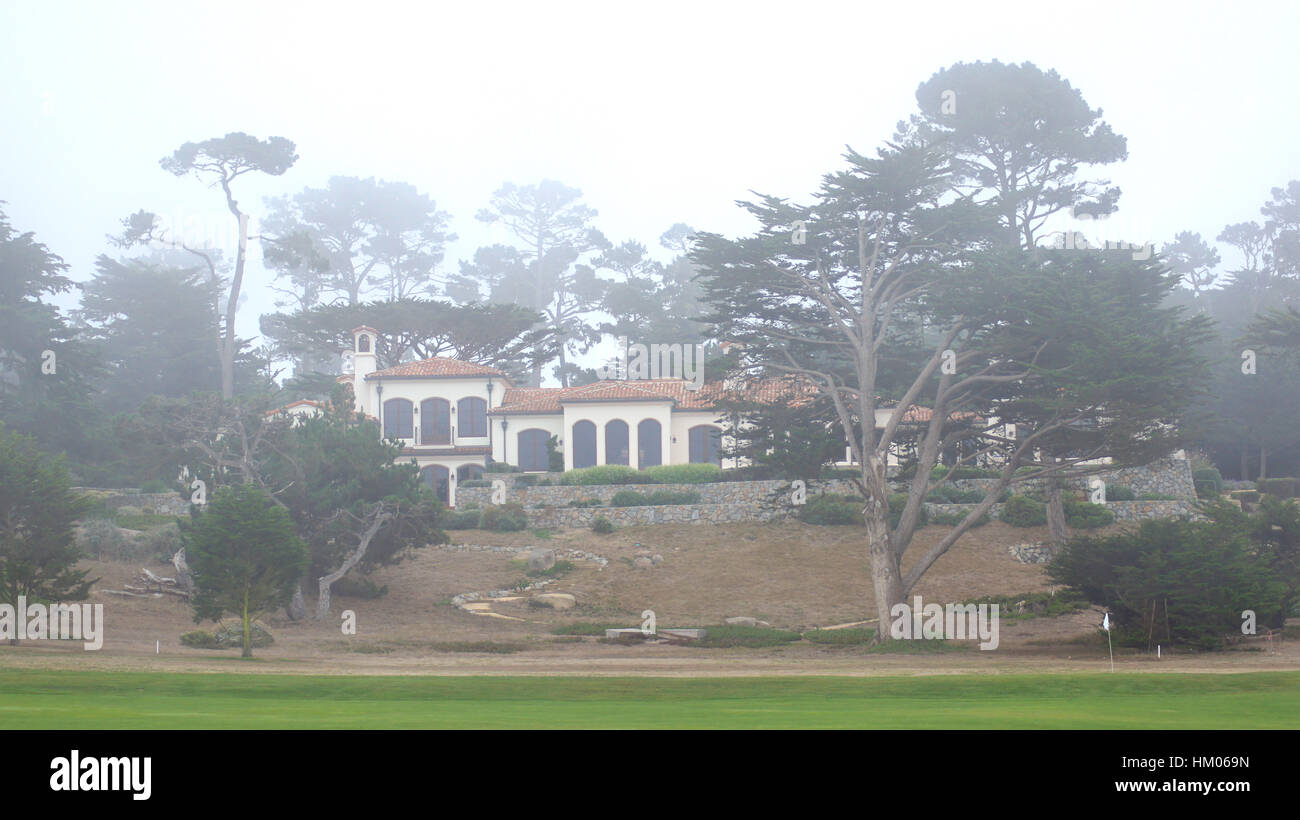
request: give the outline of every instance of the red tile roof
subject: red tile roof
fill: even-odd
[[[487,366],[445,357],[434,357],[427,359],[406,363],[367,374],[365,378],[369,381],[382,378],[439,378],[488,376],[505,377],[501,370]]]
[[[508,388],[504,394],[502,404],[490,412],[500,415],[527,414],[559,414],[564,404],[588,402],[671,402],[675,410],[713,410],[719,402],[728,398],[746,398],[766,403],[782,400],[804,401],[816,390],[810,385],[801,385],[795,380],[788,377],[752,381],[738,385],[715,382],[705,383],[697,390],[688,389],[694,384],[681,379],[605,380],[582,386],[565,388]]]

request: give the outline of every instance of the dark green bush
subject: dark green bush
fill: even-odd
[[[896,529],[899,525],[903,511],[906,505],[908,496],[906,493],[896,493],[888,495],[889,513],[889,525],[891,529]],[[926,526],[928,522],[928,513],[922,505],[917,523],[918,528]]]
[[[452,530],[472,529],[480,527],[480,512],[476,510],[458,510],[444,513],[439,519],[439,524],[443,529]]]
[[[483,529],[495,531],[521,531],[527,527],[527,517],[522,505],[515,503],[494,505],[488,507],[482,511],[479,526]]]
[[[1086,502],[1064,501],[1063,505],[1067,526],[1078,529],[1094,529],[1107,526],[1115,521],[1115,514],[1103,505]]]
[[[604,502],[599,499],[591,498],[584,499],[576,499],[569,502],[567,506],[573,508],[584,508],[604,506]]]
[[[1012,526],[1019,527],[1030,527],[1047,525],[1046,505],[1024,495],[1012,495],[1005,504],[1001,516],[1002,521]]]
[[[811,642],[824,645],[863,645],[873,643],[877,635],[876,629],[857,627],[848,627],[840,629],[815,629],[803,633],[803,638]]]
[[[216,649],[223,648],[218,642],[214,635],[210,632],[199,630],[189,632],[185,633],[180,636],[180,641],[182,645],[193,648],[208,649]]]
[[[154,479],[145,482],[140,486],[141,493],[150,494],[158,494],[172,492],[173,488],[166,482],[159,479]]]
[[[516,473],[520,472],[520,468],[505,462],[499,462],[495,461],[488,464],[485,468],[485,472],[490,473]]]
[[[485,479],[466,479],[458,483],[458,488],[464,489],[469,488],[486,488],[491,486],[491,480]]]
[[[1202,481],[1213,486],[1207,488],[1207,495],[1202,497],[1212,497],[1221,493],[1223,488],[1223,480],[1219,470],[1212,467],[1193,470],[1193,483],[1198,485],[1198,496],[1201,492],[1199,485]]]
[[[1048,568],[1050,578],[1111,611],[1114,639],[1122,645],[1181,644],[1203,649],[1222,647],[1229,636],[1240,636],[1241,614],[1246,609],[1259,611],[1261,622],[1281,615],[1265,608],[1271,604],[1275,610],[1285,598],[1284,586],[1265,560],[1259,558],[1246,533],[1226,521],[1218,523],[1175,520],[1143,521],[1139,528],[1103,537],[1077,537],[1067,542]]]
[[[1297,478],[1273,478],[1261,479],[1256,483],[1260,492],[1284,499],[1297,497]]]
[[[1105,499],[1107,502],[1116,501],[1131,501],[1136,500],[1136,494],[1130,487],[1119,485],[1107,485],[1105,488]]]
[[[597,516],[592,523],[592,531],[598,534],[608,534],[614,532],[615,528],[614,524],[607,518],[603,516]]]
[[[348,577],[341,578],[333,584],[331,588],[332,592],[340,596],[358,598],[369,600],[381,598],[389,592],[387,585],[381,586],[376,585],[372,580],[363,576],[355,579]]]
[[[777,479],[781,477],[775,467],[771,465],[752,465],[744,467],[724,469],[720,471],[717,481],[724,482],[770,480]]]
[[[951,478],[955,480],[960,479],[995,478],[999,476],[1000,472],[996,470],[980,468],[971,466],[962,466],[951,471]]]
[[[809,498],[799,511],[798,516],[805,523],[817,525],[859,525],[863,524],[862,513],[862,501],[854,496],[835,494],[821,494]]]
[[[986,492],[979,490],[962,490],[951,484],[943,484],[930,491],[926,496],[926,501],[933,503],[964,504],[977,504],[985,498]]]

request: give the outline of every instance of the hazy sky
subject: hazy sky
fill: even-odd
[[[1269,189],[1300,177],[1300,7],[1293,3],[908,3],[897,9],[866,2],[447,3],[17,2],[0,1],[0,197],[16,229],[34,232],[84,280],[121,216],[143,207],[168,217],[230,222],[219,191],[160,170],[158,160],[181,144],[239,131],[295,140],[300,159],[286,175],[241,177],[237,197],[256,214],[264,197],[323,185],[332,174],[409,181],[450,213],[460,240],[448,249],[447,269],[504,235],[472,218],[504,180],[525,184],[549,177],[581,189],[610,240],[637,239],[650,246],[674,221],[731,235],[749,230],[751,222],[732,204],[751,189],[804,200],[848,145],[869,152],[915,109],[914,89],[938,69],[956,62],[995,59],[1058,69],[1128,142],[1129,160],[1104,172],[1124,190],[1116,220],[1128,236],[1167,241],[1179,230],[1196,230],[1211,240],[1226,223],[1256,218]],[[257,257],[249,267],[251,298],[240,317],[241,334],[256,333],[256,315],[273,308]]]

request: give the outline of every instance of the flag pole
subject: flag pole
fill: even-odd
[[[1104,616],[1102,627],[1107,633],[1108,644],[1111,672],[1114,673],[1113,651],[1113,647],[1111,639],[1111,634],[1109,622],[1109,614],[1107,610]]]

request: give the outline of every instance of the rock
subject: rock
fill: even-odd
[[[650,557],[642,556],[637,556],[633,561],[633,566],[636,568],[640,568],[644,569],[653,567],[654,565]]]
[[[238,620],[228,620],[220,623],[213,634],[216,644],[222,648],[243,648],[242,622]],[[260,648],[273,645],[273,637],[269,630],[259,621],[253,621],[250,625],[250,637],[253,648]]]
[[[528,569],[531,571],[542,571],[551,569],[555,565],[556,559],[554,550],[548,549],[535,549],[529,552],[527,559]]]
[[[574,595],[565,593],[543,593],[535,596],[532,600],[556,610],[567,610],[576,607],[576,599]]]
[[[654,554],[651,559],[653,565],[657,566],[663,563],[664,559],[661,554]]]
[[[750,616],[732,616],[724,619],[724,622],[729,625],[752,627],[770,627],[768,622],[762,621]]]

